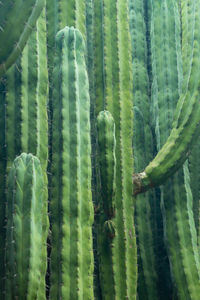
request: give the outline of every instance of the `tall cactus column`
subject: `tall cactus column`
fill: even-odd
[[[56,37],[56,46],[55,65],[53,73],[53,134],[52,181],[51,217],[52,229],[51,275],[50,299],[93,299],[93,268],[92,235],[93,211],[91,192],[91,167],[90,120],[89,116],[90,110],[89,89],[84,56],[84,43],[80,32],[72,27],[65,27],[63,30],[59,31]]]
[[[45,203],[45,184],[42,170],[39,159],[30,154],[23,153],[18,157],[15,160],[9,174],[8,181],[7,208],[6,219],[7,217],[6,232],[6,280],[5,299],[10,300],[15,299],[28,300],[36,299],[41,300],[46,299],[45,294],[45,286],[41,291],[41,281],[45,280],[43,279],[44,252],[47,244],[42,241],[47,240],[47,229],[43,226],[44,221],[47,217],[47,211]]]
[[[153,141],[150,122],[150,86],[151,74],[149,70],[150,60],[149,53],[150,51],[147,36],[149,39],[149,18],[147,21],[145,16],[150,14],[150,5],[148,1],[145,8],[145,2],[140,0],[129,0],[129,17],[132,48],[133,72],[133,92],[134,102],[133,111],[134,115],[133,120],[133,143],[134,165],[134,171],[137,172],[142,171],[153,157]],[[156,259],[158,252],[158,244],[161,245],[160,238],[158,243],[159,234],[161,230],[157,223],[159,208],[159,204],[155,196],[155,190],[137,196],[135,212],[135,219],[138,250],[138,295],[139,299],[150,299],[154,300],[158,299],[158,279],[156,266],[158,265],[158,261]]]
[[[113,275],[112,283],[113,294],[109,296],[105,293],[101,295],[103,299],[136,299],[137,263],[135,232],[133,217],[134,212],[132,194],[132,184],[130,178],[133,167],[132,139],[133,131],[132,99],[131,62],[130,42],[128,16],[128,2],[123,0],[113,1],[104,0],[106,1],[95,3],[95,13],[103,17],[97,22],[103,32],[103,36],[98,36],[98,45],[101,44],[102,50],[98,58],[95,52],[95,60],[99,60],[97,65],[103,72],[95,79],[100,81],[101,91],[97,85],[99,95],[103,95],[103,97],[97,99],[97,110],[102,107],[110,112],[113,116],[116,127],[116,188],[113,201],[115,206],[115,212],[112,220],[115,230],[115,235],[112,241],[112,256],[110,262],[112,265],[113,273],[105,273],[100,276],[106,278]],[[100,60],[102,55],[104,60]],[[102,26],[99,24],[103,22]]]

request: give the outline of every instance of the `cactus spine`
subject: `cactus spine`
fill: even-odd
[[[44,6],[45,0],[28,0],[23,2],[19,1],[3,0],[0,4],[0,38],[1,42],[0,53],[0,77],[4,74],[9,67],[14,63],[19,55],[22,51],[35,24]]]
[[[100,258],[100,270],[101,288],[104,299],[113,299],[113,295],[115,294],[114,285],[113,260],[112,245],[112,241],[115,236],[115,231],[114,224],[112,220],[115,214],[115,206],[114,201],[116,185],[116,164],[115,149],[116,145],[115,134],[115,126],[113,118],[111,114],[107,111],[103,111],[98,114],[97,120],[99,164],[100,166],[101,190],[100,211],[98,231],[97,235],[98,241],[98,251]]]
[[[51,275],[51,280],[50,299],[93,299],[93,268],[92,235],[93,209],[91,195],[91,166],[90,155],[91,151],[90,138],[90,127],[89,114],[90,110],[89,91],[88,81],[84,56],[84,42],[80,32],[72,27],[65,27],[63,30],[59,31],[56,37],[56,45],[55,66],[53,74],[53,146],[52,169],[52,189],[51,210],[52,232]]]
[[[32,155],[23,153],[15,159],[10,171],[8,181],[7,207],[6,244],[6,282],[5,299],[10,299],[18,298],[23,300],[32,299],[45,299],[45,288],[41,291],[41,283],[43,271],[42,271],[44,260],[43,252],[46,245],[43,241],[47,239],[47,232],[43,225],[44,218],[47,218],[47,212],[45,202],[45,185],[43,177],[43,172],[39,160]]]

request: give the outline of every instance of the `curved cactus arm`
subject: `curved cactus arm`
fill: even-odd
[[[199,132],[200,122],[200,115],[199,94],[198,92],[200,88],[200,68],[199,70],[200,60],[199,54],[200,50],[200,34],[198,30],[200,21],[200,17],[196,13],[195,20],[193,54],[190,78],[188,82],[188,88],[185,95],[180,96],[176,110],[172,129],[169,137],[164,145],[150,164],[145,169],[143,172],[133,175],[134,195],[138,194],[161,184],[168,178],[177,171],[187,158],[192,145],[195,141]]]
[[[44,6],[45,0],[40,0],[14,1],[3,0],[0,4],[0,39],[1,43],[0,50],[0,77],[4,74],[9,67],[14,63],[19,55],[22,51],[31,32]]]

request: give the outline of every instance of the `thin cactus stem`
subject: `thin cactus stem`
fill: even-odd
[[[99,208],[100,212],[99,214],[97,238],[98,242],[98,251],[100,262],[100,281],[102,293],[104,299],[112,299],[115,293],[114,284],[114,278],[112,245],[112,241],[115,236],[115,228],[114,224],[112,220],[115,214],[115,205],[114,201],[116,185],[116,163],[115,150],[116,146],[115,133],[115,127],[114,120],[111,114],[107,111],[101,111],[97,118],[98,144],[98,158],[100,173],[100,178],[101,180],[100,185],[101,197],[100,195]]]

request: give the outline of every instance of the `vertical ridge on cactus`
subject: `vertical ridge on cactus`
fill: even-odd
[[[92,236],[93,210],[91,195],[91,164],[90,157],[91,147],[90,143],[89,98],[89,89],[84,56],[84,42],[80,32],[72,27],[65,27],[56,35],[56,45],[55,66],[53,74],[53,133],[52,182],[51,216],[52,226],[51,278],[50,299],[60,298],[65,299],[93,299],[93,269]]]
[[[3,0],[0,4],[0,38],[1,42],[0,51],[0,77],[4,74],[9,67],[14,63],[22,51],[31,32],[34,27],[37,20],[44,6],[45,0],[35,0],[19,1]]]
[[[23,153],[15,159],[10,171],[8,181],[7,209],[6,240],[6,280],[5,299],[12,299],[17,297],[20,299],[45,299],[45,288],[40,289],[41,280],[43,280],[41,275],[44,261],[43,251],[46,247],[46,243],[42,243],[47,239],[47,231],[43,228],[44,213],[47,219],[47,210],[44,209],[45,189],[45,185],[43,177],[43,172],[39,160],[32,155]]]

